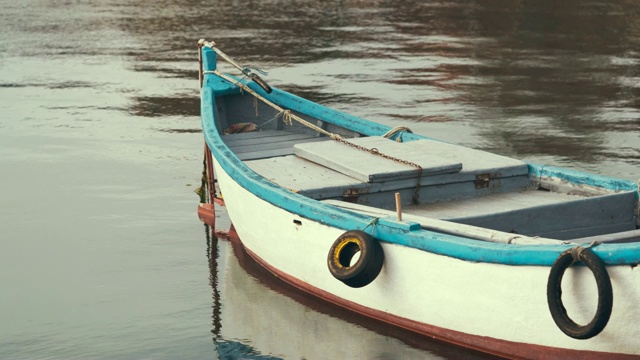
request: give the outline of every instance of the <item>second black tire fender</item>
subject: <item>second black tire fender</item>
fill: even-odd
[[[613,303],[613,295],[611,283],[608,273],[604,264],[600,258],[588,248],[576,247],[565,251],[559,255],[552,266],[549,276],[547,286],[547,302],[553,319],[557,326],[567,335],[576,339],[588,339],[597,335],[605,328],[611,316]],[[562,301],[562,290],[561,285],[563,276],[565,272],[575,261],[579,261],[583,263],[590,269],[594,276],[597,284],[598,294],[598,300],[596,313],[591,321],[586,325],[578,325],[569,317]]]

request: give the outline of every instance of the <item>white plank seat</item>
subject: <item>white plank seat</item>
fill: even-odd
[[[410,203],[420,173],[421,177],[420,203],[449,200],[459,197],[475,197],[490,193],[525,188],[528,184],[527,165],[519,161],[458,146],[430,140],[423,140],[401,143],[380,137],[349,138],[352,143],[368,149],[376,149],[381,153],[420,165],[420,171],[414,166],[385,158],[336,141],[296,143],[293,147],[296,156],[270,157],[265,154],[245,163],[252,169],[266,178],[286,188],[316,199],[335,198],[361,202],[376,206],[389,207],[386,192],[402,192],[403,203]],[[495,179],[491,187],[479,188],[474,184],[479,173]],[[234,145],[245,145],[240,141],[234,141]]]
[[[363,191],[367,191],[369,184],[353,178],[312,162],[292,155],[246,161],[245,164],[268,180],[294,192],[307,196],[314,199],[326,199],[331,198],[342,199],[351,192],[358,193]]]
[[[365,182],[376,183],[408,179],[416,179],[420,176],[424,177],[433,175],[457,173],[462,169],[462,163],[456,160],[433,153],[428,146],[435,141],[423,140],[400,143],[389,139],[377,136],[348,139],[348,142],[361,148],[336,141],[317,143],[303,143],[294,145],[294,151],[297,156],[314,162],[341,173]],[[388,157],[392,157],[399,160],[393,160]],[[379,152],[376,154],[370,151]],[[379,154],[384,154],[387,158]]]

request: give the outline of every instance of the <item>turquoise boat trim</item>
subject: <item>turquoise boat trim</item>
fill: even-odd
[[[215,125],[214,113],[217,81],[213,81],[214,75],[206,75],[201,95],[201,114],[203,130],[206,141],[222,169],[238,184],[259,198],[277,207],[313,221],[344,230],[365,229],[380,241],[414,248],[467,261],[514,265],[550,266],[562,252],[572,246],[560,242],[556,245],[514,245],[481,241],[398,225],[391,221],[378,222],[375,226],[369,226],[375,218],[325,204],[290,191],[271,183],[247,167],[224,143]],[[313,116],[367,135],[378,135],[389,130],[389,127],[375,123],[325,107],[274,88],[273,93],[269,95],[256,85],[247,84],[254,90],[266,98],[281,106]],[[608,265],[634,265],[640,263],[640,243],[624,243],[620,244],[604,244],[594,247],[593,251]],[[580,173],[531,164],[530,169],[546,176],[556,172],[564,179],[581,178]],[[405,133],[402,138],[409,141],[424,137],[415,134]],[[614,182],[601,181],[592,182],[607,186],[613,186]],[[620,181],[619,186],[625,189],[630,186],[630,182]],[[205,70],[210,66],[204,56]]]
[[[634,182],[626,180],[618,179],[567,169],[544,165],[532,164],[528,164],[530,176],[536,178],[548,177],[578,185],[585,185],[615,191],[636,191],[636,197],[638,197],[638,184]]]

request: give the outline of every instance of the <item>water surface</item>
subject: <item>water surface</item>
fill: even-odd
[[[200,133],[196,41],[208,37],[242,63],[269,71],[269,83],[329,106],[391,125],[403,125],[426,135],[535,162],[568,167],[633,180],[640,178],[640,5],[633,1],[337,1],[164,1],[108,0],[100,1],[0,0],[0,253],[0,358],[308,358],[344,357],[357,358],[461,358],[475,355],[443,344],[428,342],[323,306],[273,281],[248,265],[230,243],[208,238],[195,213],[202,162],[202,137]],[[220,213],[220,227],[229,221]]]

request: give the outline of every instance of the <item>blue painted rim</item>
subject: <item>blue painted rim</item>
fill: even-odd
[[[222,140],[215,124],[215,101],[218,89],[229,95],[229,84],[212,74],[206,74],[201,94],[201,118],[205,139],[217,161],[227,174],[241,186],[260,198],[278,207],[313,221],[344,230],[365,229],[380,241],[397,244],[466,261],[516,265],[550,266],[562,252],[573,246],[561,243],[548,245],[516,245],[488,242],[423,230],[413,230],[409,227],[382,220],[374,226],[369,225],[375,218],[332,206],[297,194],[271,183],[244,165]],[[244,83],[249,87],[271,101],[282,106],[370,136],[384,134],[390,127],[369,121],[322,106],[275,88],[271,94],[267,94],[258,86],[252,83]],[[618,190],[638,192],[637,184],[629,181],[608,178],[547,166],[529,165],[530,174],[557,177],[567,181]],[[607,265],[640,264],[640,243],[600,244],[592,249]],[[215,70],[215,52],[203,47],[204,70]],[[417,134],[403,133],[403,140],[426,138]]]

